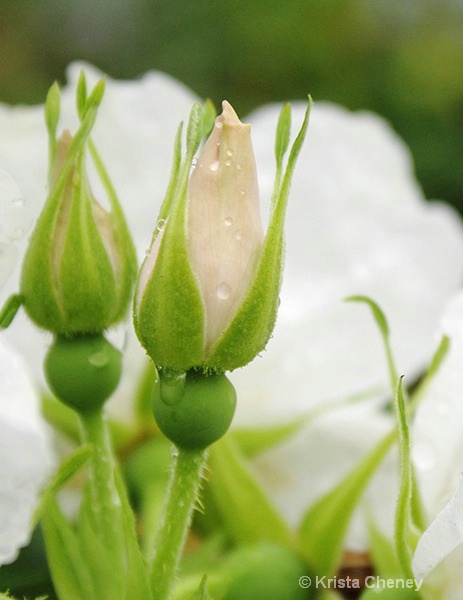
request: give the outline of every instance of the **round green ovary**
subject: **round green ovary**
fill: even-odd
[[[174,377],[161,376],[161,385],[155,388],[153,399],[153,410],[155,418],[161,431],[179,448],[196,449],[201,449],[205,448],[223,436],[230,426],[234,414],[236,403],[236,394],[232,384],[224,374],[205,375],[197,372],[190,372],[187,374]]]
[[[54,341],[45,359],[45,374],[49,385],[52,391],[62,402],[80,412],[87,412],[99,409],[115,390],[120,380],[122,364],[121,353],[116,349],[101,335],[83,336],[71,338],[57,337]]]

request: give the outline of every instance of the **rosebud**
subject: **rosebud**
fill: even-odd
[[[192,112],[188,129],[186,158],[180,168],[178,158],[174,164],[173,181],[177,181],[176,187],[171,186],[160,214],[164,226],[155,235],[149,252],[140,270],[134,305],[134,322],[138,337],[152,359],[160,367],[185,371],[192,368],[220,372],[244,366],[263,350],[274,328],[281,280],[284,218],[292,171],[307,127],[308,111],[301,130],[292,148],[285,173],[282,178],[282,159],[289,142],[289,106],[283,109],[277,131],[277,174],[269,227],[265,237],[261,223],[256,167],[251,143],[250,126],[241,123],[231,106],[224,101],[223,108],[190,176],[190,165],[199,142],[201,117],[196,106]]]
[[[59,114],[59,90],[54,85],[47,98],[46,115],[50,138],[50,156],[49,195],[31,238],[23,264],[21,280],[21,292],[27,314],[38,326],[58,334],[69,335],[101,332],[124,318],[128,307],[135,276],[136,260],[135,252],[122,211],[94,147],[89,139],[103,91],[103,82],[99,83],[84,104],[80,97],[82,123],[74,138],[67,130],[56,141],[55,132]],[[91,190],[85,163],[85,153],[90,146],[97,170],[107,189],[111,207],[109,213],[98,203]]]

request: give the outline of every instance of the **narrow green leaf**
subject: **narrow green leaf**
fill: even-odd
[[[320,576],[332,576],[336,571],[342,553],[343,543],[350,522],[358,503],[371,479],[395,440],[397,432],[393,431],[388,435],[332,490],[323,496],[309,508],[302,520],[299,533],[300,548],[303,555],[315,573]]]
[[[197,591],[192,594],[189,599],[190,600],[212,600],[211,597],[208,592],[206,583],[207,581],[207,575],[204,575],[202,579],[199,587]]]
[[[283,159],[288,147],[290,139],[291,121],[291,107],[289,103],[285,103],[280,113],[276,131],[275,146],[275,157],[277,166],[277,170],[280,170],[282,165]]]
[[[17,294],[13,294],[8,297],[0,312],[0,330],[7,329],[14,319],[20,307],[24,301],[24,296]]]
[[[412,468],[410,448],[410,437],[404,398],[402,390],[402,378],[399,378],[397,386],[394,401],[398,432],[400,463],[400,481],[399,492],[395,516],[395,542],[396,552],[402,569],[404,574],[407,578],[413,579],[414,575],[411,567],[411,551],[409,543],[410,539],[410,523],[412,492]]]
[[[375,572],[378,576],[385,578],[399,578],[403,576],[403,573],[397,558],[393,544],[389,538],[376,526],[371,516],[368,516],[367,521],[369,536],[369,552],[374,566]]]
[[[118,470],[116,470],[115,478],[117,488],[121,502],[122,514],[122,523],[126,540],[127,558],[127,577],[126,592],[125,596],[126,600],[148,600],[153,598],[150,588],[146,564],[142,555],[136,535],[136,522],[127,495],[125,486],[121,476]]]
[[[82,554],[79,541],[74,531],[62,514],[55,500],[48,504],[47,509],[41,520],[49,565],[55,588],[59,597],[68,600],[103,600],[94,595],[93,581],[86,561],[86,557]]]
[[[46,510],[48,505],[56,496],[61,489],[83,466],[87,461],[93,451],[92,446],[86,445],[79,448],[63,461],[52,480],[47,486],[42,493],[40,501],[34,515],[33,522],[34,526],[37,524]]]
[[[421,401],[425,394],[430,384],[442,365],[447,355],[450,348],[451,342],[450,338],[446,336],[443,336],[433,356],[426,372],[421,381],[411,396],[410,405],[410,411],[413,412]]]
[[[227,532],[238,543],[249,543],[265,539],[288,546],[292,545],[293,541],[291,534],[278,512],[270,502],[249,468],[244,458],[232,440],[227,436],[210,447],[209,466],[211,473],[209,485],[212,498],[223,519]]]
[[[307,420],[303,417],[282,425],[275,425],[263,428],[248,428],[239,430],[233,430],[230,435],[242,452],[247,456],[254,456],[266,450],[275,446],[284,441],[296,433],[300,428],[306,424]]]
[[[388,365],[392,390],[395,390],[398,375],[394,360],[389,338],[390,332],[388,323],[383,311],[375,301],[366,296],[357,295],[346,298],[346,302],[355,302],[367,304],[371,310],[374,318],[382,336],[384,346]]]

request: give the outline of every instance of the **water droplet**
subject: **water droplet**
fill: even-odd
[[[217,291],[217,295],[219,299],[221,299],[225,300],[229,298],[231,294],[231,288],[229,284],[225,282],[223,282],[218,286]]]
[[[179,501],[179,507],[182,508],[184,507],[184,501],[180,500],[182,501]]]
[[[236,231],[235,236],[235,237],[237,240],[241,240],[242,238],[242,232],[243,231],[240,230]]]
[[[109,357],[107,352],[105,351],[99,351],[89,356],[88,360],[91,365],[98,367],[103,367],[107,365],[108,363]]]
[[[25,202],[25,201],[24,197],[16,197],[10,200],[10,204],[13,206],[18,207],[24,206]]]
[[[211,171],[217,171],[219,166],[219,161],[212,161],[214,162],[210,163],[209,167]]]
[[[233,157],[233,151],[230,149],[229,148],[226,152],[227,156],[231,157],[232,155]]]
[[[231,166],[232,163],[231,160],[226,160],[225,165],[226,166],[228,167]]]
[[[197,164],[197,158],[193,158],[192,161],[192,168],[195,168]]]
[[[219,121],[215,123],[215,127],[218,129],[222,129],[223,127],[223,123]],[[220,142],[217,143],[220,144]]]
[[[169,369],[163,369],[160,373],[161,384],[160,391],[161,398],[164,403],[170,405],[175,405],[183,398],[186,379],[186,372]]]
[[[237,163],[236,166],[237,170],[241,170],[242,168],[241,164],[239,163]]]
[[[241,196],[244,196],[242,197],[246,196],[246,192],[245,190],[241,190],[240,192]]]
[[[164,219],[160,219],[157,221],[156,228],[159,232],[160,231],[163,229],[166,223],[166,220]]]
[[[233,223],[233,219],[230,217],[226,217],[224,220],[225,225],[228,227],[232,225]]]

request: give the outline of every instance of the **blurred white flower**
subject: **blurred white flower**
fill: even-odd
[[[51,454],[48,446],[45,425],[39,414],[39,401],[25,364],[19,354],[7,344],[0,333],[0,534],[0,565],[11,562],[15,559],[20,548],[29,542],[32,515],[36,506],[39,492],[51,467]],[[21,192],[11,177],[5,171],[0,171],[0,289],[14,265],[17,254],[16,244],[26,231],[29,225],[29,217]]]
[[[413,567],[417,578],[426,577],[426,584],[445,588],[443,598],[450,600],[463,597],[463,580],[461,576],[463,564],[463,381],[463,295],[461,292],[449,305],[442,318],[442,330],[451,339],[451,346],[445,361],[429,388],[417,413],[414,425],[414,459],[419,485],[423,492],[423,499],[428,517],[429,527],[419,541],[413,561]],[[429,599],[433,597],[430,591]]]
[[[307,139],[297,166],[288,210],[286,266],[278,325],[263,357],[232,376],[240,397],[236,424],[253,426],[292,419],[312,407],[357,393],[369,394],[371,402],[326,415],[306,427],[295,438],[262,455],[255,464],[260,477],[274,501],[291,524],[297,523],[307,506],[339,480],[392,424],[392,418],[381,411],[378,402],[388,391],[388,378],[380,337],[365,307],[342,303],[344,296],[363,293],[374,298],[386,312],[392,329],[392,343],[400,371],[412,379],[429,359],[437,339],[434,334],[443,306],[460,285],[463,273],[463,232],[460,219],[450,207],[439,203],[427,204],[415,180],[409,152],[385,122],[371,114],[350,112],[334,106],[321,103],[314,105]],[[181,84],[160,73],[149,73],[138,81],[116,81],[109,79],[94,137],[120,197],[141,258],[149,243],[153,224],[169,177],[172,145],[178,121],[187,114],[195,96]],[[45,200],[46,138],[41,107],[0,107],[0,162],[18,180],[36,215]],[[267,106],[250,116],[262,198],[270,198],[274,172],[273,144],[279,106]],[[63,91],[62,124],[72,128],[75,124],[74,97],[77,75],[83,67],[90,85],[101,75],[89,65],[75,64],[69,68],[69,83]],[[383,483],[370,489],[372,503],[391,516],[396,492],[394,462],[390,462],[377,476]],[[130,332],[124,381],[117,395],[128,404],[143,363],[143,353]],[[40,365],[37,348],[43,348],[43,337],[31,338],[31,324],[14,323],[10,339],[34,365]],[[353,526],[348,542],[353,548],[365,547],[365,533]],[[301,123],[304,105],[296,103],[293,112],[293,123]],[[10,278],[10,291],[17,291],[17,275]]]
[[[277,327],[264,355],[231,377],[238,390],[237,424],[243,427],[294,419],[313,407],[358,394],[369,396],[369,401],[327,414],[303,427],[296,436],[260,456],[255,463],[257,474],[279,510],[291,525],[298,524],[307,507],[336,484],[394,424],[393,416],[381,410],[381,401],[389,392],[389,377],[379,333],[366,306],[343,303],[343,297],[362,293],[375,299],[385,311],[391,328],[391,341],[399,370],[411,381],[427,363],[439,340],[436,331],[443,307],[461,285],[463,274],[463,228],[458,214],[446,204],[426,202],[415,180],[408,150],[382,119],[367,113],[351,113],[333,105],[315,104],[305,145],[296,170],[288,211],[286,264]],[[374,509],[375,516],[385,530],[391,532],[397,491],[396,457],[390,454],[364,498]],[[272,138],[279,108],[270,105],[251,116],[254,144],[260,178],[264,174],[261,196],[268,194],[271,182]],[[357,513],[346,541],[350,548],[360,550],[368,545],[363,513]],[[294,106],[294,122],[300,120],[304,106]]]

